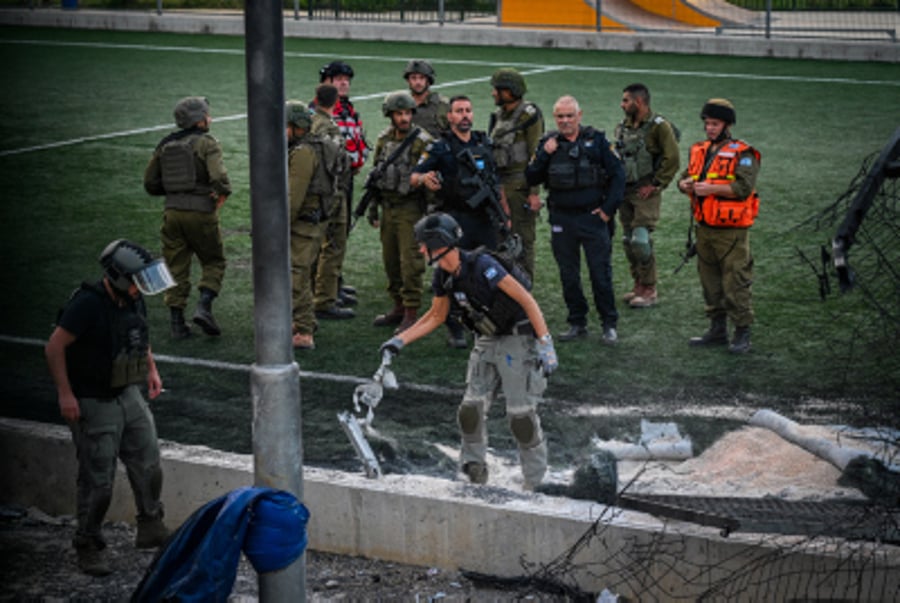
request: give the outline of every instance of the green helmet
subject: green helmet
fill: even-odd
[[[305,103],[295,100],[290,100],[286,102],[285,113],[286,123],[308,131],[311,127],[311,113]]]
[[[148,295],[154,295],[172,287],[175,283],[163,259],[154,260],[150,253],[143,247],[125,239],[117,239],[106,246],[99,256],[99,262],[107,278],[112,286],[119,291],[127,292],[131,284],[135,284],[142,293]]]
[[[174,114],[176,125],[180,128],[185,129],[191,127],[209,115],[209,103],[206,98],[197,96],[190,96],[179,100],[174,109]]]
[[[403,74],[404,79],[408,79],[409,75],[413,73],[417,73],[425,76],[428,80],[430,85],[433,85],[436,77],[435,71],[429,61],[422,59],[413,59],[408,62]]]
[[[384,117],[390,117],[391,113],[395,111],[407,109],[415,110],[417,106],[416,102],[408,92],[404,91],[397,91],[387,94],[382,105]]]
[[[522,98],[527,90],[527,87],[524,78],[515,68],[500,68],[492,74],[491,83],[492,87],[500,89],[504,88],[509,90],[515,98]]]

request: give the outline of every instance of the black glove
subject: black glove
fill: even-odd
[[[399,355],[400,351],[404,346],[404,342],[398,337],[394,337],[389,340],[385,342],[381,345],[379,350],[382,355],[386,352],[390,352],[393,357]]]

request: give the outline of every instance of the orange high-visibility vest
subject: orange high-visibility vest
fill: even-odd
[[[700,198],[691,194],[691,205],[695,220],[700,223],[715,227],[749,228],[758,214],[759,199],[755,190],[745,199],[724,198],[711,195]],[[729,141],[720,148],[709,164],[702,181],[714,184],[731,184],[735,179],[735,171],[740,155],[748,151],[752,152],[758,162],[761,154],[743,141]],[[711,142],[707,140],[694,144],[691,148],[688,169],[689,174],[695,182],[701,180]]]

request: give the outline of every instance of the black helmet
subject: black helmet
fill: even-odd
[[[445,213],[439,212],[422,217],[414,226],[414,231],[416,239],[419,243],[424,244],[429,253],[439,248],[452,248],[457,246],[463,235],[462,229],[453,217]]]
[[[333,61],[323,66],[319,71],[320,79],[320,83],[325,81],[327,79],[332,78],[338,75],[345,75],[352,79],[354,76],[354,71],[349,65],[341,61]]]
[[[209,103],[206,98],[197,96],[191,96],[180,99],[173,110],[176,125],[180,128],[185,129],[190,128],[209,115]]]
[[[729,100],[720,98],[712,98],[705,103],[701,111],[701,119],[709,118],[722,120],[727,124],[732,125],[736,123],[736,114],[734,106]]]
[[[491,83],[491,87],[499,89],[504,88],[510,90],[511,94],[516,98],[522,98],[526,92],[527,88],[524,77],[514,68],[500,68],[492,74]]]
[[[131,284],[135,284],[142,293],[149,295],[159,293],[175,285],[174,281],[164,261],[160,259],[154,260],[150,253],[142,247],[125,239],[120,239],[110,242],[99,256],[99,261],[105,275],[116,290],[127,292]]]
[[[390,117],[392,112],[407,109],[415,110],[417,106],[416,102],[408,92],[404,91],[398,91],[387,94],[383,102],[382,109],[385,117]]]
[[[403,74],[404,79],[408,79],[409,75],[413,73],[417,73],[425,76],[428,80],[430,85],[433,85],[436,77],[435,71],[429,61],[422,59],[413,59],[408,62]]]

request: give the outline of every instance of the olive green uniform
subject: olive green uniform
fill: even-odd
[[[544,123],[542,115],[537,105],[529,101],[521,100],[511,112],[499,107],[492,116],[489,135],[492,140],[494,157],[497,165],[497,170],[510,210],[511,230],[521,237],[524,250],[523,266],[533,279],[534,274],[535,256],[536,222],[537,212],[532,211],[528,203],[528,195],[540,193],[540,186],[529,187],[525,178],[525,169],[536,150],[544,131]]]
[[[633,237],[635,229],[642,227],[650,234],[654,232],[660,217],[661,193],[671,182],[677,173],[680,161],[678,143],[676,132],[667,120],[658,114],[651,112],[644,121],[637,121],[627,117],[616,127],[615,134],[617,149],[623,161],[626,174],[626,186],[624,200],[618,211],[623,229],[623,245],[633,280],[644,287],[655,287],[657,280],[657,267],[651,239],[648,235],[649,250],[642,251]],[[648,183],[656,187],[654,192],[646,198],[641,199],[637,191]]]
[[[316,323],[313,308],[313,282],[311,272],[326,235],[327,221],[323,215],[325,208],[321,191],[322,185],[328,186],[327,178],[323,177],[323,159],[316,146],[310,142],[311,135],[307,134],[290,146],[288,158],[288,182],[289,186],[292,283],[292,310],[293,332],[308,335],[314,334]],[[314,184],[314,179],[320,181]]]
[[[449,124],[447,116],[449,109],[449,100],[436,92],[428,91],[425,102],[417,105],[416,109],[413,115],[412,122],[414,126],[418,126],[427,132],[434,138],[438,138],[442,132],[449,130]]]
[[[232,191],[230,181],[223,162],[221,145],[210,133],[197,130],[184,136],[175,135],[168,137],[158,146],[145,170],[144,177],[145,190],[152,195],[165,195],[165,207],[162,226],[160,230],[163,256],[177,286],[166,291],[164,299],[167,306],[182,309],[186,306],[191,287],[190,278],[192,257],[196,255],[201,264],[202,270],[199,288],[205,288],[217,294],[221,289],[226,266],[216,198],[230,195]],[[178,151],[192,152],[192,159]]]
[[[316,268],[313,303],[315,310],[327,310],[334,305],[338,297],[339,282],[347,246],[349,218],[345,191],[349,190],[352,174],[349,167],[350,157],[346,154],[346,163],[342,171],[338,176],[338,185],[329,204],[330,212],[326,217],[325,229],[326,235],[320,246]],[[311,133],[316,136],[327,137],[343,146],[344,138],[339,127],[334,121],[330,112],[317,107],[312,116]]]
[[[387,290],[395,306],[417,310],[421,305],[425,262],[414,234],[414,226],[424,214],[425,203],[422,191],[411,190],[409,182],[412,171],[425,149],[434,139],[426,130],[420,129],[416,137],[401,155],[385,167],[383,176],[373,183],[381,192],[381,209],[380,230],[383,263],[388,281]],[[374,166],[378,167],[403,143],[404,137],[398,139],[396,127],[389,126],[379,136],[375,145]]]

